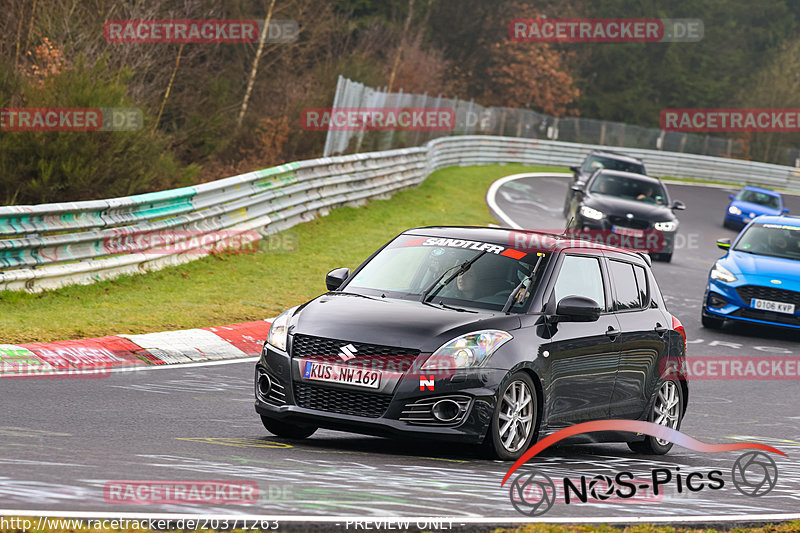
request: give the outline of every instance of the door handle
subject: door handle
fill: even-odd
[[[658,321],[654,327],[654,331],[661,337],[663,337],[666,332],[668,331],[668,327],[662,326]]]
[[[614,326],[609,326],[608,329],[605,334],[613,341],[621,334],[621,330],[619,330],[612,327]]]

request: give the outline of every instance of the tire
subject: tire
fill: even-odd
[[[710,329],[721,329],[724,323],[724,318],[719,318],[707,316],[704,314],[701,315],[701,320],[703,327]]]
[[[537,429],[538,406],[535,386],[530,376],[524,372],[515,372],[500,389],[497,402],[484,443],[487,452],[490,457],[504,460],[515,460],[522,456],[530,446]]]
[[[292,439],[304,439],[312,435],[318,428],[314,426],[290,424],[261,415],[261,421],[265,428],[271,433],[277,436]]]
[[[662,381],[655,394],[647,421],[653,422],[679,431],[682,420],[684,400],[682,388],[678,381]],[[647,435],[644,440],[628,443],[629,448],[636,453],[650,455],[664,455],[672,448],[673,443]]]

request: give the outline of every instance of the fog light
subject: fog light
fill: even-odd
[[[456,419],[460,412],[460,407],[458,403],[450,399],[444,399],[434,403],[432,410],[433,416],[438,420],[442,422],[450,422]]]
[[[260,395],[266,398],[269,394],[271,390],[272,385],[271,380],[267,374],[259,370],[258,385],[258,391]]]
[[[715,293],[711,292],[708,299],[708,307],[719,308],[726,306],[728,302],[724,298],[719,295]]]

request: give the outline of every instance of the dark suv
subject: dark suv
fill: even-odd
[[[683,376],[668,370],[684,366],[686,334],[680,322],[668,312],[646,255],[538,232],[476,227],[432,227],[407,230],[386,244],[353,272],[346,268],[335,269],[326,276],[328,292],[275,318],[255,370],[255,406],[267,430],[281,437],[306,438],[320,427],[393,437],[431,438],[484,444],[493,456],[508,460],[519,458],[534,441],[559,429],[581,422],[607,418],[647,420],[679,430],[689,395]],[[597,438],[627,442],[635,452],[667,453],[672,444],[649,436],[621,433]]]
[[[570,168],[573,172],[573,177],[572,186],[585,184],[594,172],[601,169],[607,169],[646,175],[646,171],[643,162],[639,159],[611,151],[601,150],[595,150],[588,155],[580,166],[571,166]],[[567,218],[574,193],[572,189],[568,188],[563,209],[563,215]]]

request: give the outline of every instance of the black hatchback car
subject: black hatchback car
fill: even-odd
[[[639,249],[648,251],[655,259],[668,262],[672,259],[679,222],[673,211],[686,209],[682,201],[670,201],[666,188],[659,178],[627,172],[608,170],[599,170],[586,183],[572,185],[573,196],[569,211],[570,229],[581,231],[598,231],[602,236],[601,243]]]
[[[664,370],[683,366],[686,345],[683,325],[668,312],[646,255],[558,236],[499,228],[429,227],[408,230],[390,241],[352,272],[341,267],[326,276],[328,292],[275,318],[255,371],[255,406],[267,431],[288,438],[307,438],[319,427],[392,437],[430,438],[484,444],[493,456],[507,460],[519,458],[535,440],[564,427],[589,420],[615,418],[651,421],[678,429],[688,401],[688,387],[681,374]],[[647,436],[622,433],[599,437],[605,440],[626,441],[635,452],[666,453],[672,444]]]

